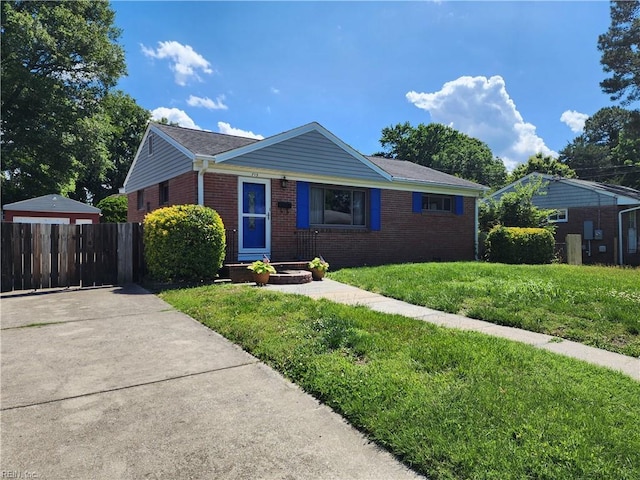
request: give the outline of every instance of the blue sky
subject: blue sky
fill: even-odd
[[[598,85],[604,77],[596,39],[609,28],[609,2],[198,2],[116,1],[111,4],[116,13],[116,25],[124,31],[120,40],[126,51],[128,74],[118,86],[157,116],[164,116],[180,124],[218,132],[268,137],[315,120],[361,153],[370,154],[380,150],[381,128],[402,122],[446,124],[486,142],[510,169],[536,153],[555,154],[578,134],[585,117],[612,103]]]

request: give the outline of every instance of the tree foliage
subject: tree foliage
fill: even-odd
[[[636,0],[625,0],[623,1],[612,1],[610,9],[611,17],[611,23],[607,32],[599,36],[598,43],[598,48],[602,54],[601,61],[604,71],[612,75],[600,83],[602,90],[611,96],[611,100],[621,100],[624,105],[640,99],[640,2]]]
[[[576,171],[578,178],[606,183],[625,185],[635,188],[640,188],[640,110],[629,110],[619,107],[606,107],[597,112],[585,122],[584,132],[567,145],[559,154],[559,161]]]
[[[131,116],[121,116],[114,104],[126,97],[119,93],[109,93],[125,70],[124,51],[117,41],[121,32],[113,24],[115,14],[106,1],[80,0],[70,2],[24,1],[2,1],[1,11],[2,37],[1,53],[2,71],[1,93],[2,199],[5,203],[45,194],[60,193],[82,200],[92,198],[96,201],[115,191],[111,181],[120,157],[112,158],[113,142],[117,142],[117,126],[124,130],[128,122],[138,126],[141,112],[136,112]]]
[[[527,163],[519,165],[511,173],[508,178],[508,183],[512,183],[529,174],[535,172],[558,176],[568,178],[576,178],[576,172],[567,165],[559,161],[555,158],[551,156],[546,156],[540,153],[536,154],[536,155],[529,157]]]
[[[384,151],[378,154],[386,157],[409,161],[485,185],[496,187],[504,185],[506,178],[506,170],[504,164],[499,158],[495,158],[487,145],[479,140],[468,136],[450,127],[440,124],[433,123],[428,125],[420,124],[415,128],[408,122],[383,128],[380,142]]]
[[[481,231],[488,232],[498,224],[506,227],[543,228],[554,229],[548,219],[555,210],[538,208],[533,202],[534,195],[543,195],[546,184],[540,177],[534,177],[528,181],[515,185],[513,191],[505,193],[497,200],[491,198],[479,204],[479,222]]]
[[[127,220],[128,200],[126,195],[115,194],[117,195],[112,195],[103,199],[96,204],[97,208],[101,209],[101,223],[125,223]]]

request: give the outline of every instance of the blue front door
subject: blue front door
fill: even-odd
[[[270,180],[239,178],[239,239],[238,260],[245,260],[261,259],[263,255],[270,256],[270,233],[271,229],[270,214]]]

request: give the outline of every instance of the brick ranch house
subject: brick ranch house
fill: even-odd
[[[486,187],[406,161],[364,156],[315,122],[260,140],[160,124],[150,122],[121,191],[128,195],[128,222],[141,222],[146,213],[163,206],[181,204],[199,204],[213,208],[220,214],[228,233],[228,242],[235,242],[227,256],[226,262],[249,261],[267,255],[274,261],[308,260],[301,251],[300,239],[314,237],[314,254],[322,254],[333,266],[349,266],[407,262],[473,260],[477,251],[477,204]]]
[[[527,183],[534,178],[542,178],[544,186],[539,195],[535,195],[532,200],[537,207],[557,210],[550,218],[556,225],[556,242],[563,244],[567,234],[580,234],[582,238],[582,250],[583,264],[611,264],[640,265],[640,231],[637,226],[640,215],[640,191],[627,187],[553,176],[534,172],[486,197],[498,200],[506,193],[514,190],[517,185]]]

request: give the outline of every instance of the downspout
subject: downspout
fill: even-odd
[[[627,213],[633,211],[640,210],[640,206],[635,207],[619,211],[618,214],[618,232],[619,238],[618,236],[619,246],[619,265],[623,266],[623,239],[622,235],[623,231],[622,224],[622,214]]]
[[[209,162],[207,158],[202,161],[202,166],[198,172],[198,181],[197,185],[198,193],[198,205],[204,206],[204,174],[208,168]]]
[[[476,196],[474,206],[475,211],[474,232],[475,234],[474,245],[475,261],[479,260],[479,198]]]

